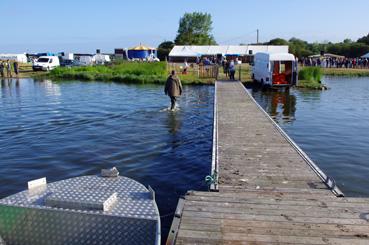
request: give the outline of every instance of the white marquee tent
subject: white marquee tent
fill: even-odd
[[[366,54],[360,57],[363,58],[369,58],[369,53]]]
[[[16,61],[22,63],[27,63],[27,56],[24,54],[0,54],[0,60],[5,60]]]
[[[283,53],[288,53],[288,45],[279,46],[261,45],[223,45],[201,46],[181,46],[177,45],[179,46],[174,46],[170,53],[169,52],[169,57],[191,57],[208,56],[221,54],[224,55],[238,55],[240,56],[253,55],[258,52]]]

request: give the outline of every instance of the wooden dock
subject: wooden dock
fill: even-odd
[[[325,175],[310,159],[257,104],[240,82],[218,81],[215,86],[214,139],[212,173],[214,182],[211,186],[212,192],[191,191],[179,202],[167,244],[358,244],[369,244],[369,198],[345,198],[332,179]]]

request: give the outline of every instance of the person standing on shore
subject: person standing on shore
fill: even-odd
[[[19,68],[19,64],[16,60],[13,64],[14,72],[18,78]]]
[[[181,96],[182,92],[182,86],[181,82],[179,78],[176,74],[175,70],[172,70],[171,74],[167,79],[164,90],[164,93],[169,96],[171,101],[171,105],[170,110],[174,110],[176,106],[176,103],[177,97]]]
[[[229,65],[229,74],[230,80],[235,80],[235,63],[232,59]]]
[[[9,60],[8,59],[6,63],[7,77],[10,78],[12,77],[11,68],[11,64]]]
[[[4,62],[0,62],[0,74],[1,78],[4,78],[4,71],[5,65],[4,67]]]

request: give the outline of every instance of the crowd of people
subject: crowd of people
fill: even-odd
[[[303,66],[317,66],[327,68],[343,68],[364,69],[369,69],[369,59],[367,58],[341,58],[331,57],[327,57],[322,59],[320,58],[302,58],[299,63]]]
[[[19,63],[16,61],[12,63],[11,64],[10,60],[5,60],[7,61],[1,61],[0,64],[0,76],[1,78],[5,78],[5,77],[9,78],[13,77],[12,70],[12,66],[13,68],[13,70],[16,76],[18,77],[19,71]]]
[[[206,57],[202,58],[198,58],[196,61],[197,64],[206,66],[211,65],[217,65],[222,67],[223,69],[224,74],[231,80],[235,80],[236,65],[239,64],[239,61],[237,57],[234,61],[234,59],[227,59],[224,57],[219,58],[217,57],[213,57],[207,58],[209,57]]]

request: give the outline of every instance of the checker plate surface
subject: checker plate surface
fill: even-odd
[[[155,244],[158,225],[160,218],[155,202],[151,199],[149,191],[141,184],[131,179],[121,176],[114,178],[105,178],[97,176],[82,176],[47,184],[47,187],[36,190],[26,190],[0,200],[0,235],[7,245],[12,244],[130,244]],[[100,202],[113,193],[117,193],[117,200],[108,211],[94,209],[50,207],[46,205],[48,197],[51,201],[55,197],[60,200],[66,199],[74,201],[78,200],[82,203],[93,205]]]

